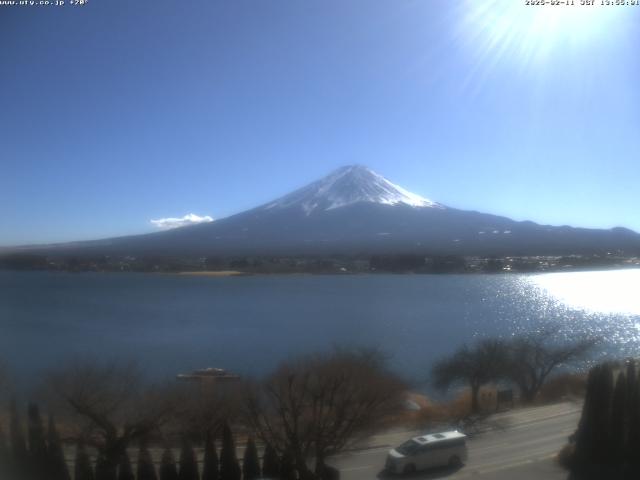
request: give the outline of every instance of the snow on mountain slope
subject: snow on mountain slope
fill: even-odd
[[[444,208],[444,206],[406,190],[399,186],[394,184],[382,176],[363,166],[355,165],[340,168],[327,176],[287,195],[267,204],[259,209],[266,210],[300,208],[309,216],[314,212],[325,211],[334,209],[357,203],[371,203],[389,205],[397,205],[401,204],[413,207]]]

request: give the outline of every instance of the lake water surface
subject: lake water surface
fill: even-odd
[[[25,272],[0,272],[0,357],[23,382],[36,378],[39,373],[66,360],[88,355],[109,358],[137,359],[151,376],[169,376],[207,366],[223,367],[242,374],[261,375],[271,370],[279,361],[295,354],[326,349],[333,344],[379,346],[391,355],[391,367],[415,381],[426,379],[431,362],[464,343],[483,336],[505,336],[534,330],[547,322],[561,323],[566,340],[585,334],[601,335],[605,340],[600,350],[622,355],[638,354],[640,341],[640,270],[522,275],[396,275],[197,277],[148,274]]]

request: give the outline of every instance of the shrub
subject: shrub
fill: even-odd
[[[584,397],[586,390],[586,375],[579,373],[564,373],[556,376],[550,379],[541,389],[537,399],[538,403],[550,403],[560,401],[569,398],[580,398]]]

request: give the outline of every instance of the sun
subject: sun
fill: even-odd
[[[561,4],[538,5],[536,1],[518,0],[466,0],[460,4],[461,12],[460,35],[488,60],[495,62],[506,60],[525,65],[537,64],[546,61],[558,49],[586,49],[589,44],[610,33],[615,22],[623,13],[624,7],[607,8],[598,1],[590,3],[579,0],[566,1]]]

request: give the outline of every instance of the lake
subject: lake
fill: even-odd
[[[551,321],[562,325],[562,337],[569,340],[587,334],[603,336],[601,351],[622,355],[637,354],[640,343],[640,270],[517,275],[385,275],[201,277],[124,273],[0,272],[0,356],[22,383],[30,384],[42,372],[68,360],[86,356],[137,360],[151,377],[165,377],[207,366],[222,367],[244,375],[263,375],[289,356],[326,349],[334,345],[378,346],[390,354],[392,368],[415,382],[426,380],[431,363],[469,340],[486,336],[507,336],[534,330]]]

